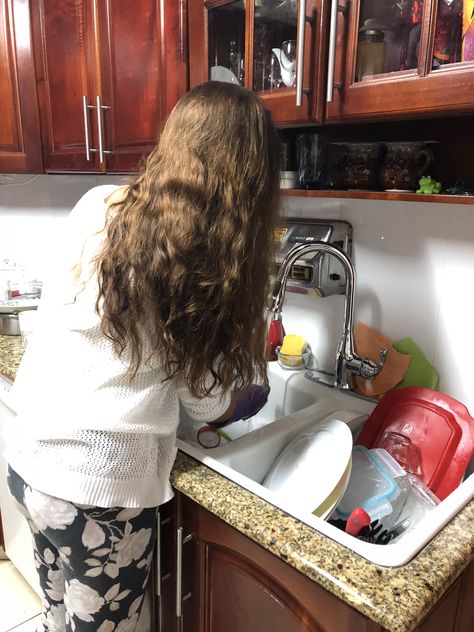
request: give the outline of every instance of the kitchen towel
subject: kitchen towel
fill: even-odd
[[[378,375],[371,379],[367,379],[357,376],[356,379],[357,390],[363,394],[372,397],[377,397],[382,395],[389,390],[393,388],[402,380],[406,373],[410,362],[410,356],[398,352],[392,345],[390,340],[374,329],[363,323],[357,322],[355,328],[355,345],[357,353],[378,363],[380,362],[380,349],[384,347],[387,349],[387,353],[384,366]]]

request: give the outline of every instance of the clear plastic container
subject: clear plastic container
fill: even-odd
[[[382,518],[393,513],[393,503],[401,493],[400,481],[406,476],[405,472],[391,456],[384,449],[375,449],[369,450],[362,446],[354,446],[352,452],[352,468],[350,480],[347,489],[336,510],[336,515],[345,520],[356,507],[362,507],[370,516],[373,520]]]
[[[396,525],[405,524],[405,531],[390,541],[393,542],[415,528],[422,518],[441,502],[436,496],[417,476],[408,473],[403,478],[398,481],[400,493],[395,503],[392,513],[384,518],[384,527],[388,530],[393,529]]]

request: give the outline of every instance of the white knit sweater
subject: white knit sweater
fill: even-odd
[[[176,454],[175,440],[180,404],[193,419],[211,421],[223,414],[230,404],[230,394],[216,390],[210,398],[194,399],[180,379],[163,382],[165,376],[160,359],[155,359],[142,366],[130,384],[126,366],[114,353],[111,342],[101,334],[99,317],[96,313],[97,280],[92,268],[92,260],[103,240],[107,206],[104,200],[118,188],[107,185],[94,188],[83,196],[66,221],[64,236],[51,278],[45,281],[37,322],[20,365],[8,402],[17,415],[12,430],[6,455],[10,464],[31,486],[48,494],[78,503],[98,506],[149,507],[161,504],[172,497],[169,475]],[[81,264],[79,279],[76,264],[79,260]]]

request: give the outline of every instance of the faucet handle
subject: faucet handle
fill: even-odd
[[[363,358],[359,368],[359,375],[366,379],[371,379],[378,375],[384,366],[387,354],[387,348],[384,347],[380,349],[380,362],[379,364],[367,358]]]

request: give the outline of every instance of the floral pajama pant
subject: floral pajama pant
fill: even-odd
[[[33,535],[35,561],[44,595],[42,620],[37,632],[132,632],[137,624],[151,565],[156,535],[157,508],[138,509],[116,508],[103,508],[79,505],[49,496],[31,488],[14,470],[8,468],[8,482],[10,490],[27,520]]]

